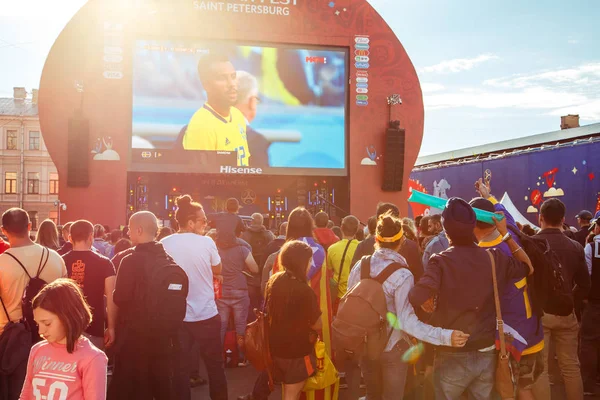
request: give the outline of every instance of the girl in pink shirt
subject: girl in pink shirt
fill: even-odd
[[[29,357],[27,374],[20,398],[22,400],[106,400],[106,376],[107,358],[103,352],[94,347],[88,339],[81,335],[91,322],[92,314],[78,285],[69,279],[59,279],[44,287],[33,300],[34,318],[39,327],[39,333],[45,340],[33,346]]]

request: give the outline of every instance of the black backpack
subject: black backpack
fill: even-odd
[[[29,274],[25,266],[14,255],[7,251],[5,253],[14,259],[21,267],[29,278],[29,281],[24,291],[22,302],[22,309],[23,319],[26,326],[31,333],[33,343],[37,343],[41,340],[38,327],[34,320],[32,301],[42,288],[48,284],[48,283],[39,277],[48,262],[50,252],[47,248],[43,247],[41,256],[36,275],[33,277]]]
[[[146,284],[143,288],[144,292],[144,322],[149,330],[157,336],[163,336],[172,337],[177,334],[183,323],[186,313],[187,304],[186,301],[189,289],[189,283],[187,274],[169,255],[165,255],[165,258],[150,261],[152,265],[148,267]]]
[[[528,279],[528,284],[532,291],[532,298],[531,300],[532,310],[541,318],[551,299],[554,306],[559,308],[560,315],[569,315],[574,310],[574,304],[571,289],[564,278],[561,262],[556,253],[551,249],[547,240],[537,237],[524,235],[513,230],[512,233],[517,235],[524,250],[531,260],[535,272]]]
[[[267,231],[255,232],[247,230],[248,242],[252,248],[252,252],[253,256],[260,268],[264,263],[263,256],[266,248],[269,243],[269,239]]]

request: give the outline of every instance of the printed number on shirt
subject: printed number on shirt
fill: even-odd
[[[246,151],[244,146],[239,146],[241,147],[236,148],[238,161],[238,165],[241,166],[245,166]]]
[[[68,386],[64,382],[60,381],[54,381],[49,387],[46,395],[42,395],[41,389],[45,389],[46,383],[46,379],[36,378],[32,379],[33,392],[36,400],[66,400],[68,395]]]
[[[532,317],[532,311],[527,291],[527,280],[528,279],[524,278],[523,279],[517,282],[515,282],[515,286],[519,289],[523,289],[523,296],[526,312],[527,319],[528,319]]]

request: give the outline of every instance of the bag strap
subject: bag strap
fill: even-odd
[[[506,350],[505,338],[503,325],[504,325],[501,312],[500,301],[498,287],[496,269],[496,265],[494,257],[489,249],[485,252],[487,252],[491,262],[492,268],[492,272],[494,295],[495,304],[496,312],[496,318],[498,327],[500,344],[500,357],[504,359],[508,358],[508,354]]]
[[[3,254],[6,254],[13,258],[21,267],[24,271],[28,277],[30,279],[31,279],[31,275],[30,275],[25,267],[17,257],[10,253],[10,252],[7,251]]]
[[[0,302],[2,305],[4,311],[6,315],[7,319],[9,323],[12,322],[9,316],[8,312],[2,299],[0,295]]]
[[[345,257],[347,253],[347,251],[350,245],[354,239],[350,240],[349,240],[346,246],[341,259],[340,264],[339,271],[337,279],[338,285],[340,281],[340,280],[344,265]]]
[[[376,277],[373,279],[383,285],[384,282],[394,273],[398,270],[406,267],[399,263],[391,263]]]
[[[42,249],[42,253],[38,267],[36,278],[38,278],[45,267],[48,261],[50,252],[49,251],[46,247],[43,247]],[[46,252],[46,259],[43,263],[43,265],[42,266],[42,262],[44,258],[45,250]]]
[[[370,279],[370,262],[371,256],[366,256],[361,259],[361,280],[366,279]]]

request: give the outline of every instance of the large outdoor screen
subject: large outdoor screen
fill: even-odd
[[[241,174],[307,175],[346,176],[348,56],[346,49],[324,47],[312,48],[283,45],[263,45],[187,39],[183,40],[137,40],[134,45],[132,131],[130,171],[143,171]]]

